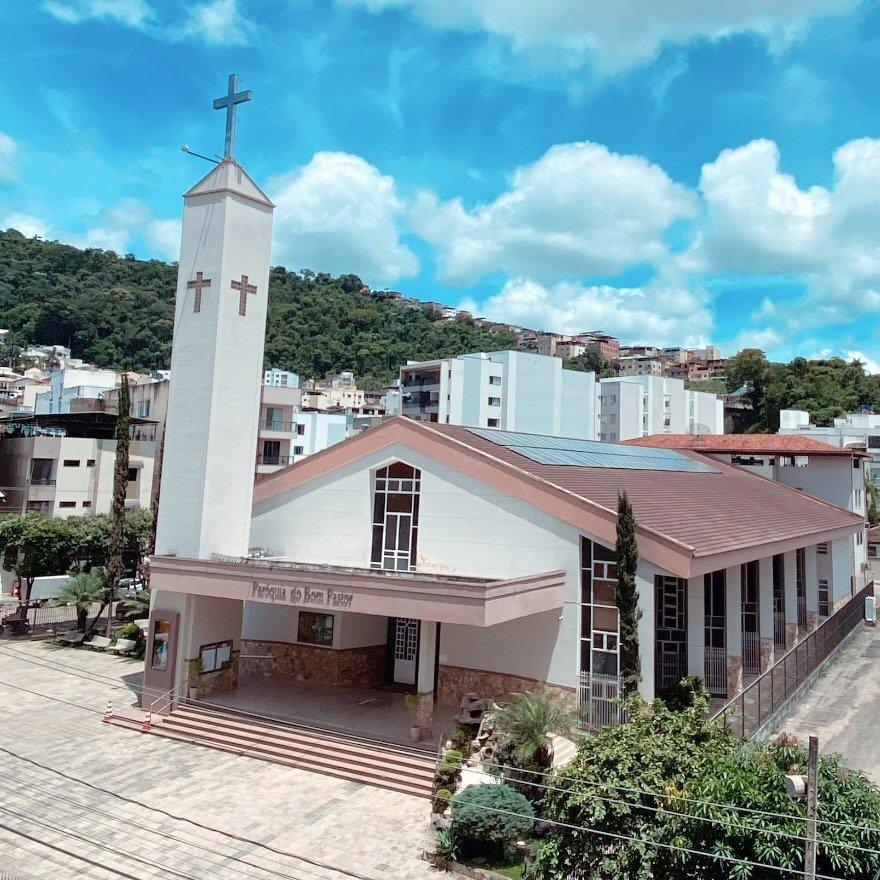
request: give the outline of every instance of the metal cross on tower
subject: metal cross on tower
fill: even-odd
[[[229,78],[227,95],[213,101],[213,109],[227,109],[224,159],[233,159],[236,123],[236,105],[252,100],[252,90],[237,92],[237,74],[230,74]]]
[[[257,286],[248,283],[248,275],[242,275],[240,281],[231,281],[231,285],[232,289],[238,290],[240,294],[239,303],[239,313],[242,317],[246,315],[247,294],[256,294],[257,290]]]
[[[187,282],[187,288],[195,291],[194,298],[194,313],[200,312],[201,304],[201,295],[204,288],[210,287],[211,283],[211,279],[203,278],[203,272],[197,271],[195,279]]]

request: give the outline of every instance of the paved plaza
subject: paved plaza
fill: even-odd
[[[100,723],[108,697],[118,706],[132,705],[143,665],[138,662],[80,650],[60,649],[38,642],[1,641],[0,654],[0,869],[14,876],[57,880],[168,877],[189,880],[246,878],[290,878],[315,880],[351,877],[417,879],[436,873],[418,858],[427,838],[427,802],[423,799],[144,734]]]
[[[786,731],[805,741],[812,734],[819,737],[821,752],[841,752],[852,767],[863,771],[875,782],[880,784],[880,628],[864,628],[847,643],[805,697],[777,726],[777,731]]]

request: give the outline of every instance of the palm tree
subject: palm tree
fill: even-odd
[[[92,604],[103,600],[105,596],[106,584],[105,575],[99,570],[93,568],[88,573],[84,572],[70,577],[67,584],[59,590],[58,597],[61,601],[76,605],[77,615],[77,627],[80,632],[85,632],[88,614]]]
[[[121,601],[124,608],[126,617],[133,618],[143,618],[149,616],[151,594],[149,589],[140,589],[132,596],[124,596]]]
[[[499,706],[496,717],[499,726],[505,735],[505,744],[517,760],[525,767],[536,766],[547,768],[552,762],[551,734],[563,735],[570,733],[574,720],[572,713],[565,707],[561,698],[544,687],[535,691],[512,694],[508,702]]]

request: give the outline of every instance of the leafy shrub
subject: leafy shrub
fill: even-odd
[[[469,787],[456,794],[452,801],[452,828],[455,839],[472,850],[502,852],[509,842],[528,833],[534,824],[534,811],[531,804],[523,795],[504,784],[486,784]]]
[[[452,799],[452,793],[449,789],[441,788],[434,793],[433,807],[432,808],[434,813],[443,813],[449,805]]]
[[[437,832],[435,844],[435,852],[442,857],[448,859],[454,859],[457,855],[457,842],[452,829],[442,829]]]
[[[673,711],[682,711],[693,707],[698,703],[697,697],[708,700],[709,696],[702,679],[697,676],[686,676],[677,683],[662,689],[658,695],[667,708]]]
[[[119,638],[134,640],[138,642],[143,638],[143,632],[138,624],[130,623],[120,629],[118,633]]]
[[[463,752],[470,752],[470,747],[475,735],[473,731],[465,725],[459,724],[453,732],[450,738],[453,749]]]
[[[560,697],[544,686],[534,691],[512,694],[509,701],[498,708],[497,723],[504,735],[503,744],[516,760],[516,765],[547,769],[552,763],[551,743],[548,734],[553,733],[564,735],[570,733],[573,721],[572,715]]]

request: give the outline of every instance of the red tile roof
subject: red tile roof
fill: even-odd
[[[627,490],[638,524],[692,549],[695,556],[717,554],[746,547],[863,524],[862,517],[806,494],[733,466],[686,451],[681,453],[712,465],[713,471],[706,473],[588,467],[540,464],[508,448],[485,439],[460,426],[431,424],[427,427],[528,473],[542,480],[616,513],[618,491]]]
[[[797,455],[817,455],[851,457],[864,455],[860,450],[851,448],[841,448],[811,437],[792,434],[786,435],[750,434],[695,435],[687,434],[656,434],[624,441],[624,445],[690,450],[706,453],[738,453]]]
[[[880,542],[880,525],[874,525],[867,529],[867,542],[876,544]]]

